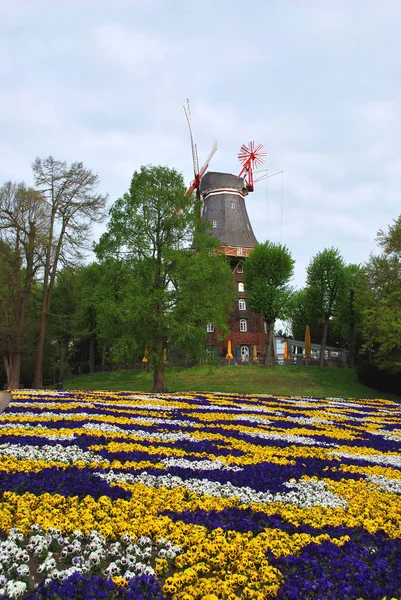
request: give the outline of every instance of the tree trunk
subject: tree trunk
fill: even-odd
[[[102,350],[101,364],[102,366],[102,371],[103,373],[105,368],[106,350],[106,345],[103,345]]]
[[[355,322],[355,311],[354,304],[355,294],[354,290],[351,290],[350,293],[349,303],[350,307],[350,311],[349,336],[349,348],[348,365],[350,368],[354,368],[355,352],[356,327]]]
[[[66,346],[63,339],[60,345],[60,360],[59,375],[59,379],[60,383],[63,383],[64,379],[64,375],[65,355]]]
[[[90,339],[89,356],[89,372],[94,374],[95,370],[95,336],[91,335]]]
[[[349,350],[348,365],[350,368],[354,368],[355,358],[355,340],[356,334],[355,325],[351,323],[349,333]]]
[[[325,319],[323,327],[321,342],[321,344],[319,366],[324,366],[324,362],[326,345],[328,328],[329,320]]]
[[[275,319],[271,319],[267,322],[268,332],[266,345],[265,358],[265,364],[266,368],[272,367],[271,366],[272,351],[273,341],[273,336]]]
[[[7,385],[10,380],[11,376],[11,368],[10,363],[8,357],[4,355],[3,357],[6,374],[7,380]]]
[[[7,389],[11,390],[14,389],[19,389],[20,384],[21,362],[21,353],[13,353],[13,355],[8,359],[4,356],[5,367],[6,365],[7,381]]]
[[[47,292],[43,291],[41,313],[39,334],[37,344],[35,360],[35,368],[33,386],[35,389],[39,389],[43,387],[43,359],[45,339],[47,323]]]
[[[153,385],[152,392],[157,393],[164,393],[168,392],[165,380],[165,370],[164,365],[154,365],[153,381]]]

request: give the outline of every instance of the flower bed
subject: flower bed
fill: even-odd
[[[18,392],[0,419],[0,598],[134,598],[192,600],[255,598],[363,599],[401,598],[401,415],[399,406],[386,400],[353,400],[211,394],[151,395],[126,392]]]

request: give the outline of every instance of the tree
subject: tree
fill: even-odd
[[[45,230],[45,205],[41,194],[34,190],[26,187],[23,183],[15,184],[8,182],[0,189],[0,343],[7,376],[7,384],[9,389],[19,388],[22,356],[27,338],[27,320],[33,285],[41,263]]]
[[[348,346],[348,366],[354,369],[355,362],[355,358],[362,341],[361,334],[362,310],[366,302],[366,295],[367,291],[365,270],[359,265],[355,264],[350,264],[345,266],[345,287],[343,296],[339,303],[340,305],[335,318],[338,329],[342,334],[345,342]]]
[[[327,338],[329,322],[333,317],[340,303],[343,299],[346,286],[346,274],[344,261],[336,248],[330,248],[324,250],[316,255],[311,261],[307,268],[307,276],[306,287],[309,304],[323,325],[321,341],[320,362],[320,366],[324,366],[324,360]]]
[[[381,230],[378,231],[376,240],[383,249],[386,256],[389,256],[401,258],[401,214],[398,218],[393,220],[393,225],[390,225],[387,234]]]
[[[291,333],[294,339],[303,340],[305,335],[306,327],[309,326],[312,340],[320,339],[321,335],[321,329],[315,314],[313,312],[313,308],[310,304],[306,288],[303,288],[295,291],[292,298],[292,304],[290,314],[290,319]]]
[[[250,308],[263,316],[267,324],[268,334],[265,355],[265,363],[268,368],[271,363],[271,352],[275,319],[286,319],[289,315],[291,304],[292,291],[288,283],[293,274],[294,262],[288,249],[284,245],[266,242],[262,244],[257,244],[244,263],[244,281],[248,296]]]
[[[45,250],[43,273],[43,288],[41,310],[40,327],[37,345],[35,363],[34,387],[39,388],[43,386],[43,356],[48,316],[50,311],[53,291],[59,266],[75,264],[82,258],[82,250],[87,248],[92,223],[102,221],[104,217],[104,210],[107,198],[96,191],[99,181],[98,176],[89,170],[85,169],[82,162],[75,162],[68,166],[66,162],[58,161],[51,156],[45,159],[37,158],[32,166],[36,185],[40,190],[47,203],[47,234]]]
[[[53,376],[55,380],[62,383],[64,380],[65,373],[72,347],[77,340],[81,338],[82,334],[80,329],[82,320],[77,318],[77,314],[80,314],[82,302],[82,273],[88,267],[66,267],[58,272],[55,282],[53,293],[51,310],[48,316],[48,323],[46,340],[48,345],[50,344],[53,350],[54,369]],[[58,362],[58,369],[55,368]],[[82,327],[87,327],[86,323]]]
[[[365,302],[362,325],[364,338],[364,348],[369,351],[370,356],[373,352],[375,362],[380,369],[384,369],[391,373],[401,372],[401,215],[389,228],[388,232],[379,231],[377,240],[383,249],[383,253],[378,256],[371,255],[365,269],[366,276],[368,283],[368,291],[365,295]]]
[[[164,350],[190,344],[197,349],[206,342],[206,322],[214,321],[216,329],[227,330],[227,317],[235,297],[235,287],[230,268],[223,255],[215,253],[219,242],[205,230],[205,225],[199,221],[199,211],[193,197],[186,198],[183,178],[176,170],[160,166],[147,166],[134,173],[129,191],[112,206],[107,232],[103,234],[95,251],[101,260],[128,261],[132,274],[123,289],[124,299],[118,301],[118,315],[122,317],[124,328],[130,339],[130,350],[148,351],[148,357],[154,373],[153,392],[166,392]],[[112,303],[112,299],[109,295],[105,302]],[[100,329],[106,331],[104,325],[100,323]]]

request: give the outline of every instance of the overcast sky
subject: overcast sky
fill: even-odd
[[[302,287],[309,258],[325,247],[337,246],[347,262],[364,262],[372,251],[377,252],[375,238],[378,228],[385,229],[401,212],[401,0],[256,0],[252,3],[229,0],[0,0],[0,184],[9,179],[32,184],[31,163],[36,156],[52,156],[69,161],[79,160],[99,174],[102,192],[109,194],[111,204],[128,189],[133,171],[143,164],[163,164],[180,170],[189,184],[192,168],[188,131],[182,106],[188,96],[201,161],[207,155],[215,135],[220,147],[211,162],[211,170],[239,173],[238,152],[241,144],[253,140],[263,143],[268,153],[266,163],[272,174],[283,169],[284,173],[256,185],[255,192],[247,197],[247,208],[257,239],[286,243],[296,260],[295,284]],[[94,233],[96,239],[106,226],[99,226]]]

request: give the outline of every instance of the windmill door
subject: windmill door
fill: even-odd
[[[241,346],[241,358],[243,362],[248,362],[249,360],[250,353],[249,351],[249,347],[247,346]]]

